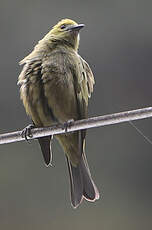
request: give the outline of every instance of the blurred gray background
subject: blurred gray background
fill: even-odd
[[[94,203],[83,202],[77,210],[73,210],[70,205],[69,194],[69,180],[63,152],[55,140],[53,146],[54,152],[53,167],[45,168],[37,141],[28,144],[24,142],[4,145],[0,145],[0,229],[7,230],[16,230],[20,229],[37,230],[78,229],[129,230],[152,229],[152,146],[128,123],[88,130],[86,152],[93,177],[101,193],[101,199]],[[88,61],[95,75],[96,83],[89,107],[89,116],[94,116],[151,106],[152,92],[152,1],[144,0],[97,0],[78,1],[66,0],[62,1],[56,0],[25,0],[0,0],[0,7],[0,133],[10,132],[24,128],[31,121],[26,115],[19,97],[19,89],[16,84],[18,76],[22,68],[17,63],[32,50],[34,45],[62,18],[70,18],[75,20],[79,23],[83,23],[87,26],[81,31],[81,37],[79,53]],[[133,122],[152,140],[152,118]]]

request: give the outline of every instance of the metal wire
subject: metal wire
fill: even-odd
[[[152,117],[152,107],[149,107],[145,108],[134,110],[117,113],[112,114],[108,115],[94,117],[86,119],[74,121],[69,124],[66,128],[63,124],[58,124],[50,127],[36,128],[32,128],[31,133],[32,137],[28,137],[28,139],[33,139],[45,136],[60,134],[71,132],[84,129],[88,129],[90,128],[103,126],[115,124],[141,119]],[[0,137],[0,144],[12,143],[14,142],[23,141],[26,139],[22,137],[22,131],[23,130],[9,133],[1,134]]]

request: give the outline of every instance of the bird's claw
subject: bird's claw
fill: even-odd
[[[63,128],[65,131],[66,134],[68,129],[68,127],[69,129],[72,124],[73,124],[74,120],[75,119],[71,119],[67,121],[63,124]]]
[[[33,135],[31,133],[31,129],[34,128],[34,125],[31,124],[29,125],[23,129],[21,134],[22,138],[24,138],[28,143],[29,141],[28,137],[31,138],[32,138]]]

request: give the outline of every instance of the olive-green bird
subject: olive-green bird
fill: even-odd
[[[65,124],[68,120],[77,120],[87,118],[88,99],[93,91],[94,79],[91,69],[85,60],[78,54],[79,38],[79,30],[84,27],[84,24],[78,24],[74,21],[69,19],[63,19],[57,23],[43,39],[39,41],[32,52],[19,63],[25,65],[19,77],[18,84],[21,85],[20,92],[21,96],[26,112],[31,118],[35,126],[38,127],[50,126],[57,123]],[[94,201],[99,199],[99,193],[92,179],[85,154],[85,142],[86,130],[84,130],[55,136],[64,150],[67,160],[70,177],[71,197],[72,206],[76,208],[84,198],[89,201]],[[52,159],[51,144],[51,136],[47,137],[38,138],[46,165],[50,164]]]

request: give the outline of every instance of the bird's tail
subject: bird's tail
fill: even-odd
[[[51,136],[48,136],[39,138],[38,139],[41,149],[43,156],[46,166],[47,166],[51,165],[52,157],[51,142]]]
[[[76,168],[73,166],[68,158],[67,159],[68,167],[70,178],[71,196],[71,202],[73,207],[76,208],[77,208],[84,198],[89,201],[93,202],[98,199],[99,199],[99,193],[97,188],[93,181],[93,180],[91,176],[87,161],[85,154],[84,152],[82,155],[82,157],[79,163]]]

